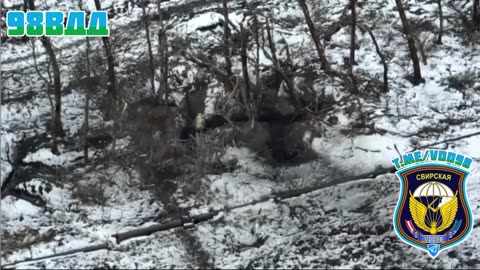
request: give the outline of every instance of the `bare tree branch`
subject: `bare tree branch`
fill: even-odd
[[[321,42],[316,28],[311,18],[309,10],[305,0],[298,0],[298,2],[301,8],[305,18],[308,27],[312,38],[316,48],[321,64],[321,69],[327,71],[329,71],[330,68],[327,60],[323,46]]]
[[[418,58],[417,49],[415,43],[414,33],[406,16],[405,11],[402,0],[395,0],[396,4],[404,30],[408,44],[410,55],[413,65],[414,73],[412,82],[415,86],[425,81],[424,80],[421,74],[420,63]]]
[[[383,78],[384,82],[383,86],[383,90],[385,93],[389,91],[388,80],[388,65],[385,58],[384,54],[381,51],[378,43],[371,29],[365,25],[360,25],[361,29],[368,32],[370,36],[375,47],[377,53],[382,63],[384,70]]]

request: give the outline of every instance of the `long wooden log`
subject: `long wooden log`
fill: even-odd
[[[176,220],[170,223],[154,225],[148,227],[136,229],[128,231],[122,233],[118,233],[112,236],[116,239],[116,243],[119,244],[123,241],[127,240],[128,239],[142,236],[146,236],[159,231],[164,231],[183,226],[183,222],[180,220]]]
[[[80,248],[58,253],[44,256],[35,258],[32,258],[11,263],[3,265],[1,269],[15,269],[15,266],[22,263],[25,263],[41,261],[47,259],[65,256],[74,254],[79,253],[84,253],[96,251],[105,249],[109,249],[109,247],[108,243],[104,243],[102,244],[101,244]]]
[[[210,212],[190,217],[180,219],[164,224],[152,225],[152,226],[136,229],[112,235],[116,239],[116,243],[119,244],[123,241],[133,238],[149,235],[153,233],[182,227],[185,228],[191,225],[197,224],[203,222],[213,219],[220,211],[212,211]]]
[[[461,136],[448,139],[446,139],[442,141],[426,145],[420,147],[420,149],[425,149],[434,146],[449,142],[461,140],[466,138],[475,137],[473,136],[478,136],[480,135],[480,131],[478,132],[477,132]],[[415,150],[417,150],[416,148]]]
[[[374,178],[380,175],[391,173],[395,171],[395,166],[390,167],[386,168],[383,167],[367,173],[355,176],[346,176],[323,183],[309,187],[286,191],[283,191],[275,194],[275,198],[279,200],[283,200],[291,198],[300,196],[304,194],[324,189],[333,186],[344,183],[365,179],[370,178]]]
[[[322,189],[342,183],[369,178],[373,178],[379,175],[395,171],[395,167],[392,167],[386,168],[380,168],[372,172],[371,172],[357,176],[348,177],[344,177],[314,186],[287,191],[280,192],[272,194],[273,195],[263,197],[254,201],[231,207],[224,207],[223,210],[217,210],[183,219],[164,224],[155,225],[143,228],[136,229],[113,235],[116,240],[116,243],[119,244],[123,241],[133,238],[150,235],[156,232],[165,231],[170,229],[183,227],[184,228],[188,228],[190,224],[196,224],[208,221],[212,219],[222,211],[228,212],[229,211],[264,202],[274,199],[275,200],[282,200],[299,196],[303,194],[308,193]]]

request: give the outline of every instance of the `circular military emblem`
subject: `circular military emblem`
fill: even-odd
[[[396,172],[401,184],[399,200],[395,212],[393,222],[396,233],[404,242],[428,252],[432,257],[436,257],[440,251],[458,244],[468,236],[473,226],[473,216],[469,206],[465,189],[469,171],[455,163],[456,158],[452,158],[450,164],[446,158],[443,164],[443,160],[432,162],[425,162],[426,159],[421,159],[414,163],[401,166],[399,162],[395,163],[401,169]],[[453,156],[449,153],[444,156]]]

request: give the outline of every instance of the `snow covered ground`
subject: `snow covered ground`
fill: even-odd
[[[349,108],[356,105],[356,101],[347,97],[340,85],[330,80],[316,82],[315,89],[332,94],[338,103],[330,115],[339,118],[338,125],[327,126],[323,136],[313,139],[311,146],[319,155],[319,159],[305,164],[280,168],[263,163],[254,153],[245,148],[228,148],[224,158],[237,159],[239,167],[233,172],[207,176],[204,182],[207,188],[203,198],[184,197],[179,189],[173,197],[177,205],[192,214],[204,213],[210,209],[239,205],[279,191],[331,182],[330,187],[281,202],[270,201],[222,213],[214,220],[187,230],[176,229],[114,244],[113,234],[131,229],[169,221],[165,207],[142,183],[138,173],[113,164],[84,167],[77,165],[83,153],[65,146],[60,146],[61,156],[55,156],[47,148],[38,149],[27,156],[24,162],[38,162],[71,170],[71,175],[61,176],[69,181],[50,181],[38,177],[25,184],[25,189],[34,190],[47,201],[47,210],[7,196],[1,203],[2,227],[2,264],[61,252],[94,244],[110,243],[111,249],[22,264],[20,268],[91,268],[95,267],[120,268],[243,268],[247,267],[262,268],[387,268],[394,267],[465,268],[480,267],[480,233],[476,224],[469,238],[460,245],[445,252],[434,260],[422,252],[401,242],[393,231],[392,216],[398,197],[399,182],[393,174],[336,185],[332,181],[342,175],[358,175],[391,165],[390,161],[398,155],[396,148],[402,154],[417,147],[479,131],[480,91],[480,46],[466,43],[454,32],[453,19],[447,20],[443,45],[433,44],[433,33],[419,29],[419,36],[426,40],[427,64],[421,64],[426,83],[414,87],[405,77],[412,71],[394,0],[375,1],[359,1],[359,20],[373,28],[381,47],[389,58],[390,93],[380,96],[373,94],[360,97],[360,113],[351,113]],[[1,47],[4,98],[16,98],[33,91],[36,97],[20,102],[1,104],[2,124],[1,181],[11,170],[6,150],[25,134],[32,135],[44,130],[50,111],[46,92],[32,65],[31,44],[15,45],[8,44]],[[276,19],[274,27],[277,43],[284,39],[293,51],[300,51],[294,58],[300,65],[317,56],[303,20],[303,16],[295,1],[273,0],[266,3]],[[123,31],[115,48],[121,76],[126,76],[125,69],[146,50],[143,31],[122,27],[138,20],[142,11],[136,8],[111,20],[112,31]],[[172,36],[187,37],[197,41],[193,46],[198,50],[218,45],[220,36],[196,30],[218,22],[220,15],[211,10],[217,3],[196,8],[205,11],[191,17],[174,14]],[[368,91],[367,81],[380,77],[383,71],[368,34],[359,32],[356,73],[368,79],[362,86]],[[63,96],[63,123],[68,137],[76,137],[83,123],[84,95],[78,88]],[[65,86],[75,77],[70,65],[85,48],[84,40],[63,38],[52,41],[59,52]],[[327,55],[334,69],[342,69],[349,52],[349,30],[347,26],[336,33],[326,45]],[[425,1],[410,2],[407,16],[416,22],[429,21],[437,28],[436,4]],[[436,146],[470,155],[478,164],[480,140],[478,136]],[[468,183],[468,195],[475,217],[480,216],[480,166],[476,165]],[[347,1],[331,0],[321,2],[323,27],[339,18]],[[93,106],[89,123],[99,129],[109,127],[111,123],[103,121],[97,107]],[[351,131],[351,124],[357,122],[362,115],[376,133]],[[47,6],[66,10],[75,8],[77,1],[46,1]],[[463,88],[453,84],[451,78],[462,76],[471,78],[472,83]],[[232,9],[230,16],[235,25],[242,21],[244,9]],[[186,69],[190,80],[198,70],[181,61],[176,70]],[[41,44],[36,42],[39,64],[46,61]],[[166,7],[184,6],[189,1],[171,1],[162,4]],[[102,1],[104,7],[121,6],[120,0]],[[456,17],[455,12],[445,6],[445,17]],[[154,21],[151,32],[153,37],[160,26]],[[92,43],[93,48],[101,51],[100,40]],[[299,22],[294,27],[282,23],[286,20]],[[263,54],[261,62],[269,65],[269,59]],[[216,102],[211,89],[208,102]],[[91,9],[93,1],[85,1]],[[91,195],[79,199],[78,194]],[[16,4],[11,0],[3,4]]]

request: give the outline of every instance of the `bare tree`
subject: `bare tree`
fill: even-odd
[[[88,161],[88,143],[87,138],[88,140],[89,124],[89,113],[90,93],[91,89],[87,87],[85,95],[84,117],[83,134],[84,159],[84,161],[85,165]],[[90,53],[90,38],[86,36],[86,73],[88,82],[90,82],[91,76]],[[84,10],[83,5],[83,0],[80,0],[79,3],[80,10]],[[84,19],[87,20],[87,18]]]
[[[109,100],[107,104],[112,106],[107,109],[107,114],[106,118],[109,119],[113,118],[116,110],[117,95],[116,86],[115,69],[114,58],[111,47],[109,37],[102,37],[102,41],[104,50],[107,58],[108,71],[108,86],[107,90],[109,95]],[[97,10],[103,10],[101,5],[100,0],[94,0],[95,4]]]
[[[262,86],[260,80],[260,31],[259,26],[258,15],[255,9],[255,8],[250,5],[249,4],[249,9],[252,11],[253,15],[253,34],[255,41],[256,50],[255,67],[255,75],[256,79],[255,83],[256,87],[255,93],[253,97],[254,106],[253,106],[255,117],[257,117],[257,115],[258,105],[259,107],[261,102],[262,96]]]
[[[231,82],[232,74],[232,67],[230,45],[230,30],[229,23],[230,25],[229,17],[228,0],[221,0],[222,2],[222,8],[224,19],[224,48],[225,68],[226,74],[227,76],[225,86],[227,92],[231,92],[233,90],[233,86]]]
[[[353,73],[353,65],[355,65],[355,56],[356,36],[355,37],[356,29],[356,17],[357,19],[356,12],[356,6],[357,0],[350,0],[351,15],[351,28],[350,57],[350,65],[349,65],[351,73]]]
[[[317,51],[321,64],[321,69],[327,71],[329,70],[329,66],[325,53],[323,46],[321,42],[316,28],[311,18],[309,10],[305,0],[298,0],[298,2],[301,8],[305,18],[308,27]]]
[[[480,30],[480,0],[474,0],[472,10],[472,21],[475,29],[478,31]]]
[[[244,84],[244,87],[242,87],[242,93],[243,101],[246,107],[247,112],[253,127],[255,117],[253,111],[255,110],[253,109],[254,105],[251,99],[251,90],[249,74],[248,67],[248,57],[247,53],[248,39],[248,34],[243,25],[240,25],[241,31],[240,29],[241,39],[241,56],[242,72]]]
[[[273,67],[280,76],[285,83],[289,92],[292,101],[295,107],[298,107],[300,104],[299,98],[295,93],[295,89],[293,83],[291,79],[291,74],[281,66],[280,62],[278,59],[276,51],[276,46],[273,37],[273,31],[270,26],[268,18],[266,18],[266,23],[267,39],[271,54],[271,58],[273,63]]]
[[[353,86],[354,92],[358,92],[357,85],[357,81],[355,76],[353,72],[353,67],[355,64],[355,58],[356,36],[356,22],[357,18],[356,11],[356,6],[357,0],[350,0],[351,18],[351,37],[350,48],[349,69],[349,75],[351,79]]]
[[[159,47],[160,65],[160,82],[159,91],[158,95],[160,103],[165,104],[168,102],[169,93],[168,76],[169,57],[168,46],[169,46],[168,42],[168,38],[167,34],[166,27],[163,21],[163,13],[160,5],[161,1],[158,1],[158,8],[160,24],[161,26],[158,32]]]
[[[367,31],[370,37],[371,38],[376,50],[376,52],[380,58],[381,61],[383,66],[384,71],[383,78],[383,90],[386,94],[389,90],[388,81],[388,65],[385,58],[384,54],[381,51],[378,43],[371,29],[366,26],[362,25],[364,26],[360,26],[363,31]]]
[[[116,142],[118,123],[117,114],[118,116],[117,107],[118,98],[117,94],[116,85],[115,67],[114,58],[109,37],[102,37],[102,41],[104,50],[107,58],[108,71],[108,86],[107,90],[108,94],[108,98],[106,104],[108,107],[106,110],[106,119],[113,119],[113,138],[111,151],[114,152],[116,144]],[[94,0],[95,4],[97,10],[102,10],[100,0]]]
[[[142,11],[143,15],[144,25],[146,33],[147,42],[149,57],[149,66],[151,74],[150,73],[151,87],[151,91],[152,95],[155,95],[155,69],[154,65],[152,47],[150,35],[149,24],[149,20],[147,15],[146,12],[147,1],[143,0],[142,7]]]
[[[422,77],[421,72],[417,49],[415,43],[414,33],[406,16],[405,11],[402,0],[395,0],[396,4],[400,17],[404,30],[408,44],[411,59],[413,63],[413,67],[414,71],[412,82],[415,86],[425,81]]]
[[[443,28],[444,28],[443,21],[443,15],[442,4],[442,0],[437,0],[438,7],[439,19],[440,20],[439,27],[439,31],[437,41],[438,44],[442,44]]]
[[[90,89],[86,89],[86,95],[84,111],[84,138],[83,142],[84,148],[84,162],[87,163],[88,161],[88,140],[87,142],[89,127],[89,111],[90,93]],[[90,42],[89,37],[86,37],[86,70],[88,81],[90,81],[91,74],[90,55]]]
[[[55,108],[54,103],[51,97],[52,83],[50,69],[50,60],[47,56],[48,60],[47,61],[48,63],[47,68],[47,72],[49,80],[48,80],[42,75],[38,66],[37,59],[36,49],[35,40],[31,39],[32,50],[32,54],[34,63],[34,68],[37,74],[40,78],[45,83],[47,90],[47,96],[50,106],[51,115],[54,116],[55,114]]]
[[[52,152],[59,155],[58,146],[58,136],[64,136],[64,132],[61,120],[61,99],[62,93],[61,78],[60,71],[55,52],[54,53],[53,47],[48,37],[42,36],[40,40],[45,50],[49,57],[53,72],[54,91],[55,101],[55,114],[53,118],[53,124],[51,130],[53,140],[52,145]],[[36,10],[34,0],[28,0],[28,5],[31,10]]]

